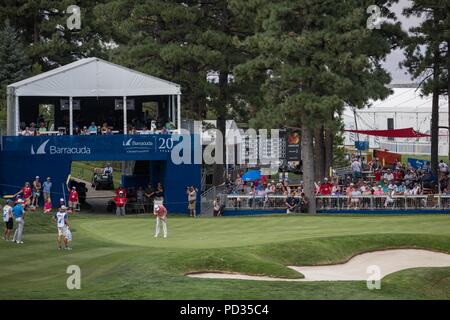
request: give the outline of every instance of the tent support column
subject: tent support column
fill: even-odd
[[[172,107],[171,121],[175,127],[176,124],[175,119],[176,119],[175,108],[175,95],[171,95]]]
[[[123,123],[124,127],[123,132],[125,136],[127,133],[127,97],[125,96],[123,96]]]
[[[69,98],[69,135],[73,135],[73,98],[71,95]]]
[[[15,97],[15,130],[14,135],[19,135],[20,129],[20,115],[19,102],[19,98],[16,94]]]
[[[177,96],[177,129],[179,133],[180,135],[181,133],[181,96],[179,93]]]

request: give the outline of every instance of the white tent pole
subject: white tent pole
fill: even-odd
[[[172,107],[171,121],[175,127],[175,117],[176,119],[175,110],[176,112],[175,105],[175,95],[171,95]]]
[[[125,96],[123,96],[123,114],[124,134],[127,134],[127,97]]]
[[[177,96],[177,128],[179,133],[181,134],[181,96],[179,93]]]
[[[69,135],[73,135],[73,98],[71,95],[69,98]]]
[[[20,116],[19,111],[20,113],[19,106],[19,98],[16,94],[15,96],[15,126],[14,126],[16,130],[15,134],[16,136],[19,135],[20,129]]]
[[[172,121],[171,120],[172,104],[171,96],[169,94],[168,99],[167,109],[168,115],[168,122]]]

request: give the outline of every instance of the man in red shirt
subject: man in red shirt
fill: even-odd
[[[116,215],[119,216],[125,216],[125,207],[127,199],[124,195],[124,193],[123,191],[119,191],[118,195],[115,198],[114,196],[114,201],[116,205]]]
[[[333,184],[328,182],[328,178],[325,178],[323,183],[320,186],[319,191],[320,195],[324,195],[326,196],[331,195],[332,190],[333,186]]]
[[[126,194],[126,189],[121,185],[116,189],[115,194],[115,196],[118,197],[120,192],[124,193],[123,194],[123,198],[124,196],[126,199],[127,192]]]
[[[71,213],[76,209],[78,202],[78,193],[75,186],[73,186],[71,192],[70,190],[69,199],[69,203],[68,201],[69,207],[69,212]]]
[[[13,196],[16,196],[22,193],[22,198],[24,201],[26,205],[30,205],[31,198],[32,194],[32,190],[29,182],[26,182],[23,188]]]
[[[320,185],[319,190],[319,195],[326,196],[330,196],[332,192],[333,186],[333,184],[328,182],[328,178],[324,178],[324,182]],[[322,206],[322,208],[330,206],[329,205],[329,199],[323,199]]]

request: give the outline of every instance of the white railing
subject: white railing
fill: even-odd
[[[331,196],[316,196],[316,205],[318,210],[330,210],[367,209],[371,210],[386,209],[406,210],[411,209],[445,209],[450,208],[450,196],[444,195],[395,195],[391,196],[387,195],[363,195],[357,196],[333,195]],[[283,195],[241,195],[229,194],[222,197],[221,198],[227,209],[287,209],[286,201],[288,197]],[[302,204],[302,200],[300,196],[295,196],[292,198],[296,199],[297,205],[296,209],[300,210]]]

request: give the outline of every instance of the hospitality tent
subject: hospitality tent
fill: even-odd
[[[148,75],[98,58],[93,57],[83,59],[38,75],[34,76],[7,86],[8,135],[17,135],[20,129],[20,99],[27,97],[56,97],[67,98],[69,102],[70,125],[69,134],[73,133],[73,99],[79,97],[93,98],[108,97],[120,97],[124,100],[122,106],[127,106],[127,97],[150,96],[163,96],[168,105],[168,117],[177,125],[177,129],[181,128],[181,106],[180,99],[181,91],[179,85],[171,82]],[[123,133],[127,132],[127,107],[123,107]]]

